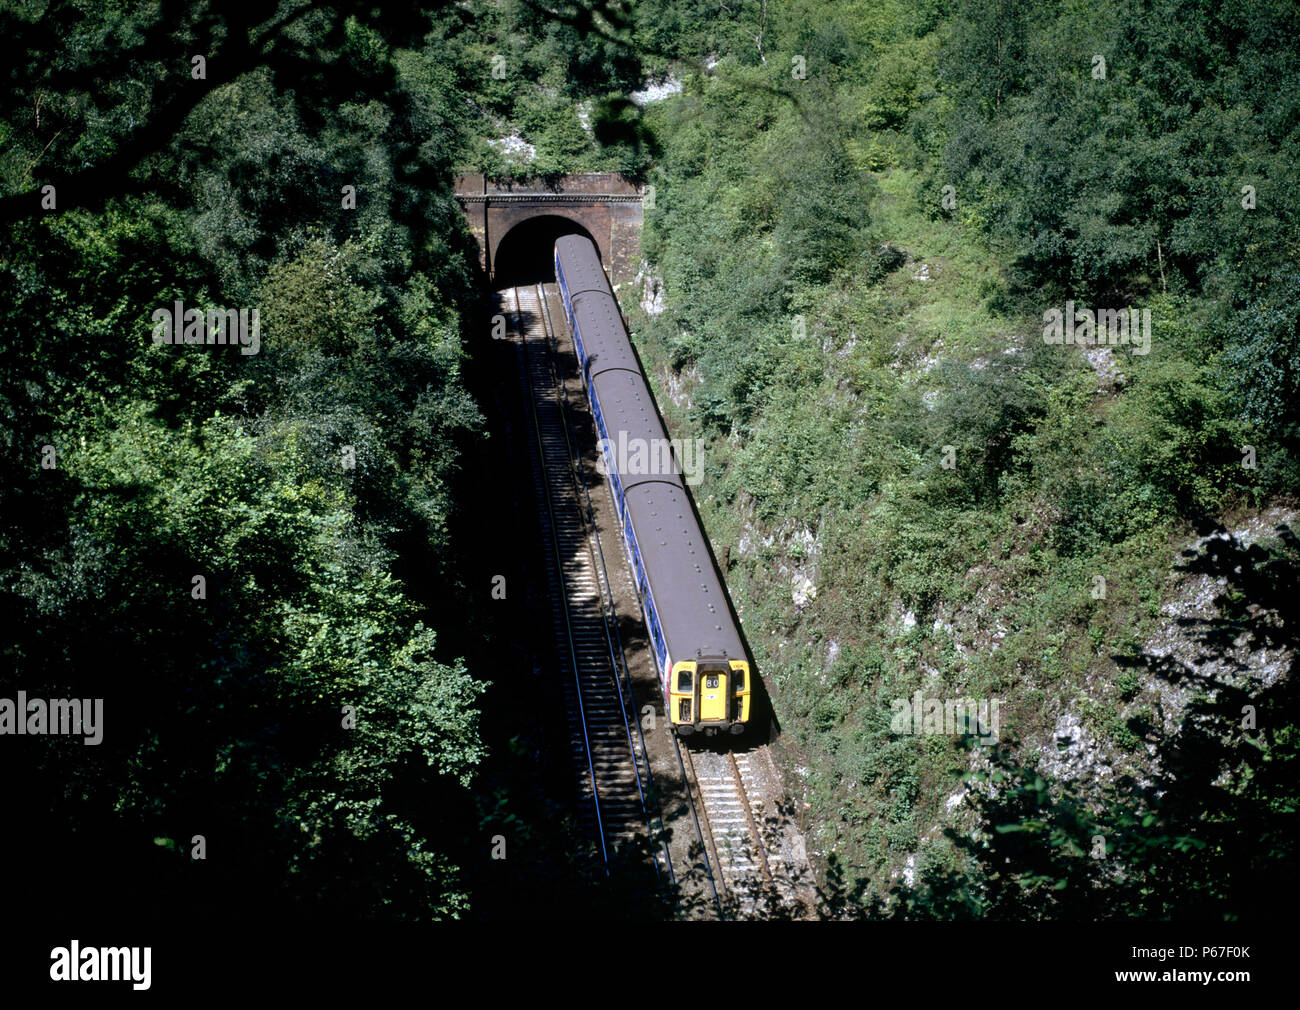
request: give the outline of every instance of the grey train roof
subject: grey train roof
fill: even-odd
[[[745,660],[745,654],[706,544],[697,526],[684,488],[661,482],[647,482],[625,493],[629,512],[670,656],[676,661],[696,658],[697,649],[705,657],[725,654],[729,659]]]
[[[587,291],[575,295],[571,294],[571,303],[575,319],[582,334],[587,358],[586,368],[589,376],[593,378],[614,369],[624,369],[641,376],[641,370],[630,344],[624,335],[620,314],[613,296],[604,292]]]
[[[674,660],[695,659],[698,654],[744,660],[745,654],[707,545],[693,513],[677,461],[670,456],[672,473],[632,473],[625,467],[618,468],[626,505],[670,655]],[[556,248],[588,361],[591,389],[599,403],[607,436],[617,444],[620,431],[629,439],[667,442],[667,437],[593,246],[585,239],[567,235],[557,240]]]
[[[556,251],[562,262],[568,288],[571,296],[578,292],[591,290],[609,292],[609,286],[598,256],[594,254],[594,247],[589,240],[577,235],[567,235],[559,238],[555,243]]]
[[[620,370],[603,372],[592,381],[600,406],[607,436],[611,441],[613,451],[617,453],[620,445],[619,432],[625,433],[630,447],[626,459],[615,458],[615,465],[625,493],[633,487],[648,481],[663,481],[683,486],[679,462],[671,452],[667,435],[658,417],[650,390],[638,370],[635,374]],[[645,440],[647,461],[654,461],[650,467],[654,472],[636,472],[631,465],[637,462],[637,447],[629,442],[633,439]]]

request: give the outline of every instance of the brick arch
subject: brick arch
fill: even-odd
[[[555,241],[562,235],[579,235],[592,240],[603,262],[606,254],[599,249],[599,241],[577,215],[544,213],[521,219],[499,238],[496,249],[491,255],[492,270],[491,277],[494,287],[553,279],[553,251]]]
[[[552,203],[539,206],[529,205],[518,205],[498,210],[490,208],[487,225],[489,276],[495,276],[498,253],[505,238],[518,226],[534,219],[546,217],[555,217],[567,219],[578,225],[590,235],[597,246],[602,262],[610,263],[611,224],[608,206],[576,207]]]
[[[587,173],[527,182],[495,182],[478,173],[457,175],[454,189],[480,250],[480,264],[489,278],[494,279],[497,256],[505,237],[522,222],[542,216],[568,218],[592,236],[615,284],[633,279],[639,265],[639,235],[642,218],[643,189],[622,176],[610,173]]]

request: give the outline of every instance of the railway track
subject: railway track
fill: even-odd
[[[513,318],[518,350],[529,393],[536,452],[531,454],[534,494],[544,543],[548,546],[547,587],[556,651],[566,668],[562,689],[574,766],[578,773],[579,815],[608,872],[619,848],[645,832],[653,820],[646,795],[650,782],[649,764],[636,720],[620,644],[613,623],[612,598],[599,545],[577,472],[562,396],[552,362],[547,314],[541,287],[518,287],[499,294],[499,307]],[[671,861],[661,854],[655,859],[656,872],[672,874]]]
[[[694,750],[675,741],[688,778],[704,812],[708,830],[708,843],[723,902],[735,913],[751,912],[776,893],[777,877],[781,875],[781,858],[778,852],[772,851],[763,831],[765,805],[764,794],[753,756],[747,752],[707,749]]]
[[[534,488],[543,536],[552,556],[546,582],[557,651],[569,669],[564,687],[571,751],[579,776],[582,821],[598,844],[607,869],[617,847],[648,827],[662,830],[662,822],[647,800],[650,779],[649,756],[641,732],[614,608],[614,594],[581,464],[568,432],[573,410],[557,361],[561,354],[544,285],[512,288],[502,293],[503,309],[512,316],[529,392],[537,452],[533,453]],[[699,845],[692,867],[720,917],[745,917],[766,903],[787,898],[781,857],[764,833],[765,792],[755,763],[763,752],[741,752],[703,747],[694,751],[669,734],[691,812],[689,824]],[[676,880],[667,841],[656,855],[657,872]],[[613,516],[618,514],[606,481],[600,482]],[[637,592],[628,568],[625,591]],[[618,536],[619,547],[626,563],[626,547]]]

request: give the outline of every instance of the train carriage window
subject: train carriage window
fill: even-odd
[[[744,690],[745,680],[745,675],[744,671],[738,670],[733,672],[734,689],[738,692]]]
[[[692,686],[692,673],[688,670],[680,670],[678,676],[678,682],[677,689],[679,692],[684,691],[690,691]]]

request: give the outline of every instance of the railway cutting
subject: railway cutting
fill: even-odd
[[[673,733],[653,636],[647,630],[644,582],[624,529],[613,481],[604,478],[614,461],[596,467],[600,450],[564,294],[557,284],[529,284],[498,291],[496,309],[510,320],[520,368],[528,389],[533,492],[539,531],[549,558],[545,586],[554,649],[560,664],[570,755],[581,822],[608,871],[626,850],[650,851],[660,882],[678,888],[684,916],[713,918],[806,918],[815,904],[802,841],[784,803],[779,776],[765,746],[729,736],[689,743]]]

